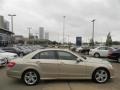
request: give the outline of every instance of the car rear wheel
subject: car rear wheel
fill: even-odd
[[[95,53],[94,56],[94,57],[99,58],[100,56],[100,54],[99,53]]]
[[[102,69],[97,69],[93,74],[92,78],[95,82],[100,83],[104,83],[108,81],[110,76],[108,71],[105,69],[104,69],[100,68]]]
[[[38,73],[36,71],[32,70],[29,70],[25,72],[24,73],[22,78],[25,84],[31,86],[31,85],[35,85],[39,82],[40,78]]]

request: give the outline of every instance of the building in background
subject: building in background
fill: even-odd
[[[14,43],[17,44],[24,44],[25,39],[24,38],[22,35],[15,35],[14,38]]]
[[[48,40],[49,40],[49,32],[45,32],[45,39]]]
[[[44,27],[40,27],[39,30],[39,39],[44,39]]]
[[[4,28],[9,31],[9,23],[6,19],[4,22]]]
[[[82,44],[82,37],[76,37],[76,46],[81,46]]]
[[[9,22],[6,20],[5,20],[3,16],[0,16],[0,46],[7,46],[12,44],[12,37],[13,33],[10,31],[9,30]]]

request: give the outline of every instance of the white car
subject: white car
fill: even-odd
[[[77,49],[76,47],[76,52],[79,52],[84,49],[82,47],[78,47]]]
[[[99,58],[97,57],[107,57],[110,52],[116,49],[113,49],[115,48],[105,46],[102,46],[98,47],[94,49],[90,49],[89,55]]]
[[[6,66],[7,62],[7,59],[5,58],[0,56],[0,66]]]
[[[14,53],[6,52],[2,50],[0,50],[0,57],[6,58],[8,61],[9,63],[9,60],[15,59],[19,56],[18,55]]]

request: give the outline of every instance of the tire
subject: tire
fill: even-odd
[[[89,52],[87,51],[86,50],[85,55],[89,55]]]
[[[100,56],[100,54],[99,53],[95,53],[94,56],[94,57],[99,58]]]
[[[119,64],[120,62],[120,56],[117,61]]]
[[[25,84],[29,86],[35,85],[40,81],[40,77],[38,73],[39,72],[37,72],[34,70],[28,70],[24,72],[22,76],[22,79]]]
[[[92,76],[92,80],[96,82],[102,84],[100,83],[105,83],[110,79],[110,75],[108,71],[107,70],[103,68],[98,68],[100,69],[96,69],[93,74]]]

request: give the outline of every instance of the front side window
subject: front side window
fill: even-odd
[[[42,52],[41,52],[35,55],[32,59],[56,59],[56,56],[54,51],[44,51]]]
[[[68,52],[62,51],[58,51],[58,55],[59,59],[66,60],[76,60],[78,58],[76,56]]]

